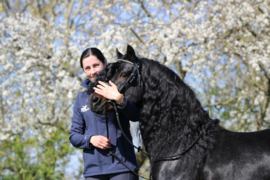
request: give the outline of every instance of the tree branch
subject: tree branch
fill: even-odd
[[[144,41],[140,38],[136,32],[131,28],[130,29],[135,36],[136,36],[139,41],[145,45]]]
[[[264,67],[263,69],[263,66],[261,62],[257,63],[259,64],[259,66],[262,70],[264,74],[268,81],[270,81],[270,77],[265,69]]]
[[[8,157],[10,159],[15,162],[16,160],[9,154],[3,151],[0,151],[0,155],[1,154]]]
[[[143,3],[141,0],[138,0],[139,3],[141,7],[147,15],[150,19],[152,17],[150,13],[148,12]]]
[[[211,107],[219,105],[226,105],[233,101],[234,100],[242,96],[254,93],[256,90],[252,90],[254,91],[247,92],[235,97],[231,98],[224,102],[220,102],[212,104],[206,105],[201,105],[205,108],[206,107]]]
[[[42,121],[38,119],[38,123],[43,125],[47,125],[56,127],[60,129],[64,132],[69,134],[69,131],[59,125],[58,125],[54,123],[46,122],[42,122]]]

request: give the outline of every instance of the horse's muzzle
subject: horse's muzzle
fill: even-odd
[[[108,102],[108,100],[102,96],[95,93],[93,93],[90,97],[89,103],[90,101],[90,107],[91,111],[98,114],[103,115],[105,114],[107,110],[111,109],[112,107]]]

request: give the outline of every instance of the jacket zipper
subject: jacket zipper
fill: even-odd
[[[100,154],[98,150],[96,150],[98,158],[99,163],[100,167],[99,165],[101,171],[101,175],[103,175],[103,166]],[[98,135],[98,129],[96,116],[95,114],[95,120],[96,132]]]

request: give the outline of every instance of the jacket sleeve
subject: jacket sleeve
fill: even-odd
[[[140,116],[140,110],[130,101],[125,97],[125,102],[124,106],[117,106],[120,112],[128,119],[132,121],[138,121]]]
[[[75,101],[73,109],[73,114],[70,132],[69,140],[72,145],[77,148],[84,149],[89,149],[93,148],[92,144],[90,142],[90,138],[95,134],[85,134],[85,122],[83,117],[81,111],[79,104],[79,95],[78,95],[76,100]]]

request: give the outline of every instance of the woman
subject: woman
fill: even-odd
[[[107,112],[110,137],[111,138],[107,139],[106,123],[105,115],[99,115],[92,112],[89,107],[89,99],[91,95],[87,94],[87,89],[78,94],[74,104],[72,122],[69,139],[72,145],[83,150],[84,166],[84,170],[83,174],[86,180],[138,180],[138,176],[135,175],[112,156],[107,156],[110,150],[114,150],[116,155],[129,167],[134,171],[138,171],[136,159],[133,147],[126,141],[116,123],[115,115],[113,109]],[[119,93],[115,83],[109,82],[111,86],[109,86],[101,81],[96,89],[95,87],[95,92],[107,98],[115,101],[118,105],[119,113],[122,126],[130,140],[132,139],[129,129],[130,128],[129,119],[133,121],[137,121],[139,117],[139,109],[127,99],[123,95]],[[96,48],[88,48],[81,54],[80,63],[82,68],[88,79],[85,80],[81,85],[86,88],[89,88],[91,83],[95,81],[96,75],[103,69],[107,62],[104,56],[100,50]]]

